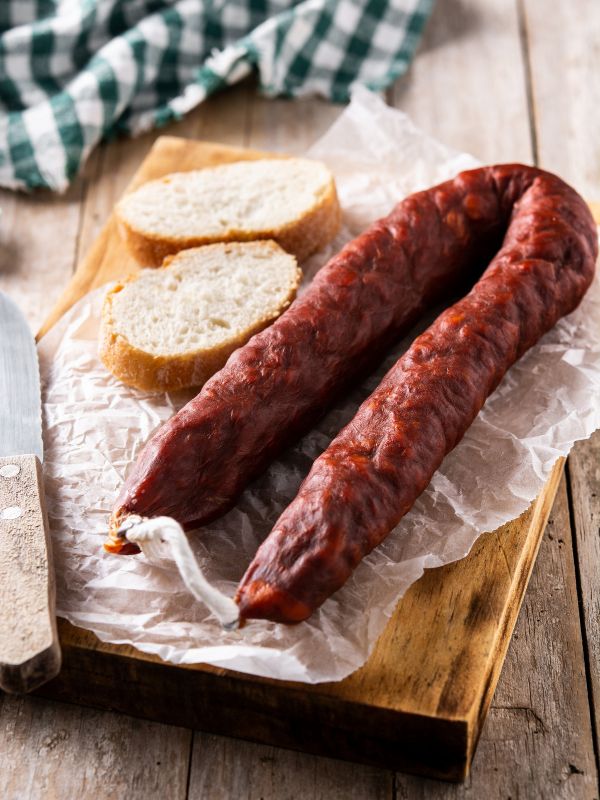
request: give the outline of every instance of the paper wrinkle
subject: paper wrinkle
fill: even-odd
[[[464,557],[480,533],[492,530],[522,513],[543,487],[557,458],[600,426],[600,283],[597,278],[578,310],[562,321],[513,367],[455,450],[446,458],[428,488],[393,533],[361,563],[346,585],[306,622],[292,627],[261,621],[249,623],[242,631],[226,632],[185,589],[171,560],[151,565],[141,556],[114,556],[102,551],[110,509],[126,474],[151,432],[193,395],[193,391],[159,396],[127,388],[107,373],[97,357],[97,335],[104,289],[84,297],[42,340],[39,347],[44,390],[46,492],[57,573],[57,613],[74,624],[92,630],[105,642],[126,643],[177,664],[207,663],[263,676],[314,683],[341,679],[364,663],[402,594],[426,569]],[[403,113],[386,106],[376,95],[357,89],[347,110],[307,155],[324,160],[334,171],[345,216],[345,227],[336,242],[305,265],[309,277],[345,242],[406,195],[478,164],[471,156],[454,153],[418,130]],[[285,453],[245,492],[232,512],[191,536],[191,544],[209,581],[231,596],[257,548],[295,492],[313,462],[411,340],[396,347],[379,370],[355,390],[297,445]]]

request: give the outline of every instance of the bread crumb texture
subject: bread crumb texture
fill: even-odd
[[[120,231],[132,253],[142,265],[158,267],[164,257],[185,248],[218,241],[241,241],[272,238],[301,261],[323,246],[334,237],[340,227],[341,213],[332,174],[323,163],[294,157],[236,162],[189,172],[175,173],[147,183],[127,195],[117,204],[116,213]]]
[[[107,368],[124,383],[141,389],[163,391],[201,385],[224,364],[231,353],[280,315],[294,298],[302,275],[294,257],[286,253],[273,241],[217,244],[185,250],[168,260],[161,269],[142,271],[138,277],[116,286],[109,291],[104,301],[100,338],[100,356]]]

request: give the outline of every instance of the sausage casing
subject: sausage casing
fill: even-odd
[[[430,218],[430,242],[442,244],[437,232],[451,226],[458,238],[467,237],[472,224],[497,210],[506,230],[502,246],[470,293],[441,314],[396,363],[350,421],[315,462],[296,497],[280,517],[244,576],[236,597],[242,618],[263,618],[290,623],[305,619],[345,582],[363,557],[385,538],[417,500],[446,455],[458,443],[492,391],[496,388],[511,365],[563,316],[575,309],[592,281],[597,253],[597,233],[588,208],[576,192],[555,176],[532,168],[509,165],[466,172],[456,179],[416,196],[424,209],[430,209],[429,198],[437,209]],[[447,193],[462,200],[449,212],[443,199]],[[437,257],[445,258],[441,246]]]
[[[113,532],[130,513],[145,516],[170,515],[188,528],[207,522],[227,511],[250,481],[262,471],[278,453],[324,414],[349,380],[375,366],[387,348],[413,325],[423,312],[466,280],[474,265],[485,263],[498,243],[509,210],[501,207],[496,191],[483,191],[485,180],[482,172],[465,193],[461,178],[432,190],[410,196],[331,259],[319,272],[304,294],[274,323],[233,354],[225,366],[206,383],[200,393],[152,436],[127,478],[113,511],[111,526]],[[107,549],[124,550],[122,539],[115,538]]]

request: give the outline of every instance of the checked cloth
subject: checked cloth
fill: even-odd
[[[64,191],[98,141],[122,132],[134,135],[179,118],[218,89],[236,82],[254,70],[258,73],[261,90],[265,95],[295,97],[314,94],[345,103],[355,82],[379,91],[389,85],[408,68],[434,0],[339,0],[305,0],[299,3],[282,0],[79,0],[1,0],[0,5],[0,185],[12,188],[46,187]]]

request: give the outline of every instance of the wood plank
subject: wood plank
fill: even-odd
[[[282,99],[267,99],[258,95],[252,103],[249,114],[246,146],[257,149],[283,152],[294,155],[302,155],[333,123],[343,110],[342,106],[332,104],[320,99],[302,98],[294,100]]]
[[[485,162],[520,161],[531,162],[532,154],[523,61],[519,40],[519,24],[515,3],[502,0],[465,0],[451,2],[436,3],[418,53],[408,73],[396,83],[391,92],[392,103],[410,115],[414,122],[441,141],[459,151],[466,151]]]
[[[0,206],[2,213],[0,220],[0,289],[10,295],[23,311],[33,330],[37,330],[62,291],[72,272],[79,226],[81,197],[86,185],[86,178],[80,178],[63,196],[57,196],[44,192],[27,195],[0,190]]]
[[[528,36],[534,117],[540,166],[557,173],[570,182],[589,200],[600,202],[600,162],[598,158],[598,130],[600,123],[600,48],[600,17],[596,0],[578,0],[576,5],[570,0],[554,0],[550,12],[547,1],[541,0],[521,0],[524,10],[524,23]]]
[[[533,149],[529,134],[525,84],[526,65],[519,46],[518,5],[495,1],[483,3],[467,2],[437,4],[425,35],[422,50],[407,77],[396,85],[393,99],[422,126],[459,150],[467,150],[485,161],[515,160],[532,161]],[[525,672],[514,669],[514,660],[536,645],[534,663],[529,665],[535,679],[554,688],[571,719],[580,710],[586,717],[585,704],[576,705],[571,697],[567,675],[582,666],[582,647],[562,650],[568,669],[556,674],[547,655],[546,635],[569,644],[576,606],[570,605],[570,615],[550,629],[542,613],[536,614],[542,627],[533,642],[523,637],[523,618],[519,624],[495,698],[483,731],[470,779],[463,789],[398,777],[398,797],[520,797],[563,797],[556,788],[570,772],[558,718],[555,728],[538,731],[537,716],[542,712],[540,688],[525,706],[519,697],[532,681],[524,681]],[[537,66],[548,87],[548,117],[542,124],[551,136],[557,122],[557,82],[565,81],[565,63],[556,66],[557,53],[564,52],[564,39],[569,35],[570,51],[577,47],[575,27],[580,28],[582,16],[572,3],[564,3],[564,14],[570,16],[568,35],[561,20],[557,22],[558,36],[549,43],[540,17],[532,27],[547,50]],[[524,616],[535,615],[534,603],[544,607],[544,593],[526,597]],[[547,552],[543,544],[537,575],[549,573]],[[580,138],[585,137],[587,151],[595,146],[588,127],[580,125]],[[533,743],[537,744],[536,761],[525,764],[519,753],[534,751]],[[556,21],[545,3],[538,2],[539,16]],[[573,592],[574,573],[568,570],[569,592]],[[589,737],[579,749],[589,755]],[[586,59],[589,48],[581,48],[579,61]],[[589,197],[599,197],[598,192],[590,186]],[[581,86],[572,85],[572,91],[582,95]],[[599,73],[597,68],[587,75]]]
[[[189,800],[228,800],[232,798],[239,800],[296,800],[301,797],[305,800],[365,800],[391,800],[394,796],[393,773],[359,765],[258,745],[205,734],[196,734],[190,775]]]
[[[550,14],[544,0],[523,0],[524,19],[529,41],[529,59],[540,165],[560,174],[590,200],[596,219],[600,222],[600,163],[598,159],[597,132],[600,122],[600,48],[600,20],[597,3],[593,0],[578,0],[576,6],[567,0],[555,0]],[[600,733],[600,642],[598,574],[600,559],[600,473],[599,469],[600,435],[596,434],[589,441],[578,443],[568,460],[573,517],[575,525],[575,553],[577,561],[581,609],[597,758]]]
[[[408,74],[397,82],[390,94],[393,104],[405,111],[424,129],[460,151],[470,152],[485,162],[506,161],[532,161],[532,152],[522,56],[518,35],[519,27],[516,5],[496,0],[483,4],[472,0],[460,3],[450,2],[436,4],[417,56]],[[491,747],[490,759],[475,758],[471,783],[485,794],[497,787],[504,787],[512,778],[512,764]],[[398,797],[445,796],[451,797],[478,796],[458,787],[444,787],[398,775],[397,780]],[[496,735],[498,722],[493,707],[483,729],[480,751],[484,747],[487,737]],[[477,777],[478,764],[489,765],[484,777]],[[501,676],[499,687],[507,683]]]
[[[482,797],[492,800],[543,798],[583,800],[597,797],[597,774],[593,751],[576,587],[566,482],[563,477],[503,671],[468,779],[462,786],[450,786],[406,776],[397,776],[397,798],[437,800],[478,800]]]
[[[186,797],[186,789],[191,732],[119,715],[71,706],[31,697],[0,696],[0,712],[2,723],[0,727],[0,796],[5,800],[63,800],[67,798],[92,797],[96,800],[113,800],[117,798],[166,798],[180,800]]]
[[[579,574],[583,621],[586,634],[587,655],[589,660],[589,674],[596,739],[600,734],[600,583],[598,579],[598,566],[600,562],[600,430],[591,439],[578,443],[569,457],[569,474],[571,485],[573,509],[576,537],[576,552]]]

